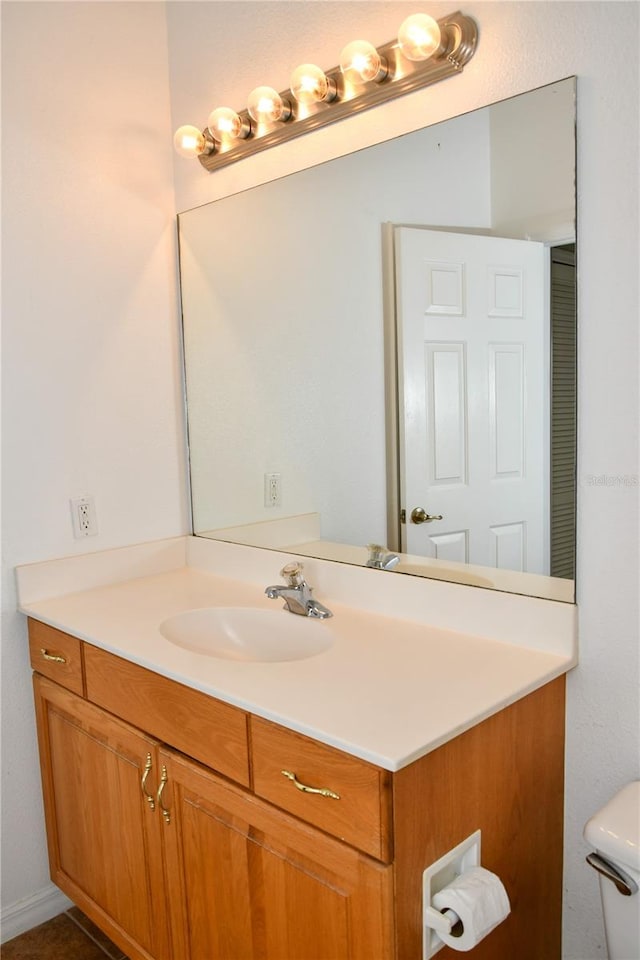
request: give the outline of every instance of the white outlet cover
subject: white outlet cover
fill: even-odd
[[[89,496],[77,498],[69,500],[70,504],[74,537],[77,539],[82,539],[89,536],[95,536],[98,532],[95,505],[93,498]]]

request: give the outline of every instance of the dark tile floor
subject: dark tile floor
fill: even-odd
[[[127,960],[126,956],[77,908],[73,907],[68,911],[3,944],[0,950],[1,960],[108,960]]]

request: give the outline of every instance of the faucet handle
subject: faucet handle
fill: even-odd
[[[299,586],[305,581],[302,573],[303,565],[297,561],[293,561],[284,566],[280,572],[281,577],[285,578],[288,586],[293,587]]]
[[[381,560],[387,551],[387,547],[383,545],[374,543],[367,544],[367,549],[369,552],[369,560],[374,561]]]
[[[387,547],[380,544],[371,543],[366,546],[369,552],[369,557],[365,565],[371,567],[378,569],[391,570],[399,563],[399,555],[389,552]]]

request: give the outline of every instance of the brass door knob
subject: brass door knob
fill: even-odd
[[[443,519],[443,515],[429,515],[423,508],[417,507],[411,511],[411,522],[415,524],[421,524],[426,522],[430,522]]]

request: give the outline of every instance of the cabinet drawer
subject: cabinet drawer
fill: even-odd
[[[390,837],[391,809],[391,774],[387,771],[306,737],[259,718],[251,717],[252,760],[254,787],[256,794],[384,862],[390,862],[392,855]],[[301,790],[283,771],[293,774],[299,783],[313,788],[331,791],[336,797]]]
[[[86,643],[84,649],[87,698],[147,733],[245,786],[249,786],[249,768],[246,715],[243,711]]]
[[[83,691],[82,642],[76,638],[36,620],[29,619],[28,624],[30,655],[31,664],[34,670],[81,696]]]

